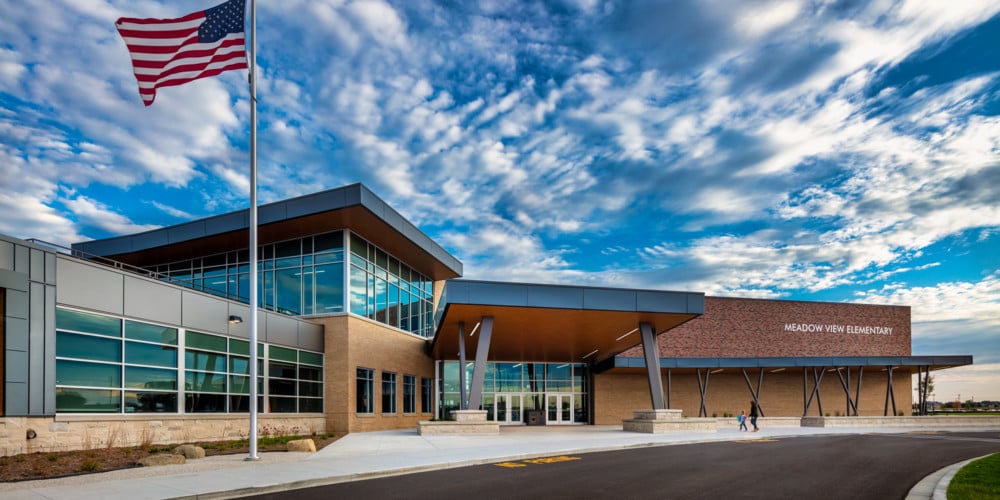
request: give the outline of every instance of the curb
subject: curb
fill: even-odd
[[[947,466],[927,476],[915,485],[909,492],[905,498],[907,500],[947,500],[947,489],[955,474],[963,467],[969,463],[992,455],[988,454],[980,457],[973,458]]]

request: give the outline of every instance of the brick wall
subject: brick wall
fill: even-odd
[[[907,356],[911,354],[910,308],[906,306],[896,306],[706,297],[704,315],[657,336],[661,357],[772,357],[795,356]],[[622,352],[621,356],[642,357],[641,345]],[[789,331],[786,325],[796,325],[791,328],[817,329],[821,331]]]
[[[433,413],[421,413],[421,378],[434,378],[434,361],[424,352],[426,340],[366,319],[353,316],[341,315],[313,320],[325,326],[326,363],[325,368],[325,411],[328,429],[334,432],[358,432],[416,427],[418,421],[432,419]],[[375,413],[371,415],[357,415],[356,410],[356,370],[360,367],[374,370]],[[396,413],[384,414],[382,410],[382,395],[381,378],[384,371],[396,373]],[[416,376],[416,414],[403,414],[403,375]]]
[[[632,410],[652,408],[645,373],[595,374],[594,381],[595,392],[594,417],[595,424],[620,424],[623,419],[632,418]],[[788,370],[780,373],[765,373],[760,393],[760,401],[767,417],[801,417],[803,409],[803,379],[801,370]],[[749,411],[749,402],[753,398],[739,369],[727,369],[722,372],[709,374],[706,395],[706,409],[708,417],[738,414],[741,409]],[[858,409],[861,416],[883,416],[887,374],[879,368],[865,368],[863,375]],[[697,417],[699,412],[700,394],[697,376],[693,373],[678,373],[674,370],[671,374],[670,408],[682,409],[685,417]],[[840,380],[835,372],[825,372],[820,387],[820,396],[824,415],[846,415],[846,397]],[[892,377],[897,411],[910,415],[912,402],[911,373],[896,369]],[[857,385],[857,368],[851,372],[851,396],[853,399]],[[814,398],[808,415],[819,415],[819,403]],[[747,370],[752,384],[756,388],[757,370]],[[813,378],[810,370],[808,377],[808,394],[812,391]],[[667,391],[666,377],[663,376],[663,388]]]

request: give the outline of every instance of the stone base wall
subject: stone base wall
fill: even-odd
[[[25,453],[63,451],[150,445],[169,445],[204,441],[243,440],[249,435],[249,416],[213,415],[151,415],[147,416],[125,415],[60,416],[53,417],[0,417],[0,456],[10,456]],[[259,414],[258,419],[258,437],[281,435],[307,435],[326,432],[324,416],[284,416]]]

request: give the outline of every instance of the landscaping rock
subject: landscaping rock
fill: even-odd
[[[138,463],[140,466],[147,467],[167,465],[174,465],[185,464],[186,460],[185,456],[179,454],[165,453],[161,453],[159,454],[154,454],[139,460]]]
[[[315,442],[311,439],[301,439],[299,440],[292,440],[287,443],[287,451],[292,452],[316,452],[316,447]]]
[[[182,456],[188,459],[199,459],[205,457],[205,450],[201,447],[189,444],[177,446],[173,451],[173,454]]]

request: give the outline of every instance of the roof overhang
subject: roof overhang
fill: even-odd
[[[463,264],[363,185],[354,184],[305,196],[258,206],[258,242],[265,244],[343,229],[351,230],[436,281],[461,276]],[[103,257],[135,266],[148,266],[247,248],[249,239],[249,209],[135,234],[73,244],[73,249],[89,256]]]
[[[763,369],[767,372],[778,372],[791,369],[810,368],[823,368],[830,370],[846,367],[859,367],[884,369],[890,366],[897,368],[928,368],[932,370],[938,370],[973,364],[973,355],[957,355],[935,356],[930,356],[824,357],[708,357],[692,358],[660,357],[660,370],[671,369],[681,372],[708,369],[715,373],[730,371],[735,373],[742,369]],[[604,360],[595,368],[595,373],[646,373],[644,358],[620,356]]]
[[[582,362],[592,363],[609,358],[640,343],[639,324],[647,321],[659,334],[703,314],[705,297],[699,293],[533,284],[508,283],[465,280],[448,280],[438,310],[436,333],[429,347],[430,354],[437,359],[458,359],[460,323],[464,325],[464,337],[467,359],[474,359],[477,353],[479,333],[474,331],[485,316],[493,317],[492,335],[487,359],[491,361]]]

